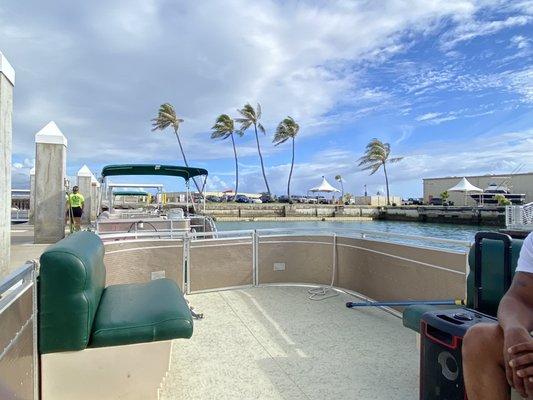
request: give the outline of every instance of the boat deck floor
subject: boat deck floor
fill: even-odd
[[[326,399],[414,399],[418,397],[418,354],[414,333],[403,327],[399,319],[379,309],[370,308],[351,310],[345,307],[345,301],[354,301],[353,297],[344,294],[320,301],[308,300],[307,287],[275,287],[271,286],[189,295],[188,299],[197,312],[204,313],[205,319],[196,322],[192,339],[174,341],[170,370],[161,389],[161,399]]]

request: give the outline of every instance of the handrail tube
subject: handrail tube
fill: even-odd
[[[461,245],[461,246],[470,247],[472,242],[467,241],[452,239],[438,238],[414,235],[409,235],[396,233],[375,231],[361,230],[349,228],[335,228],[335,231],[339,231],[352,232],[359,234],[363,234],[380,236],[391,237],[395,237],[408,239],[421,240],[432,242],[438,242]],[[259,229],[257,230],[259,233],[297,231],[309,231],[311,228],[291,228],[287,229],[281,228],[270,228],[266,229]],[[332,229],[313,229],[314,232],[326,232],[330,234],[332,233]]]
[[[25,264],[14,271],[6,277],[0,282],[0,299],[3,294],[21,280],[35,269],[35,263],[30,261],[25,263]]]

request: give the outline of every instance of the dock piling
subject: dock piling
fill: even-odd
[[[39,244],[54,243],[61,239],[65,236],[65,205],[66,201],[65,194],[66,161],[67,139],[52,120],[35,135],[36,151],[35,176],[35,188],[34,201],[35,205],[34,220],[34,243]]]
[[[15,71],[4,55],[0,51],[0,279],[9,273],[10,257],[11,225],[11,185],[12,129],[13,97],[13,92],[15,81]]]

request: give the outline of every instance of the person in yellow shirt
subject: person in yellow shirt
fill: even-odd
[[[83,214],[84,203],[84,199],[83,195],[79,191],[78,186],[73,186],[73,193],[69,194],[67,201],[67,205],[71,210],[71,217],[74,222],[74,230],[77,231],[81,230],[81,218]]]

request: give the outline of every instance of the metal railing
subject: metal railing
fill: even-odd
[[[37,289],[36,282],[38,271],[37,261],[29,261],[23,266],[9,275],[0,282],[0,370],[9,372],[8,381],[1,382],[0,392],[8,398],[39,398],[39,377],[37,339]]]
[[[506,206],[505,221],[506,219],[506,226],[508,229],[529,230],[533,230],[533,202],[523,205],[516,205]]]
[[[15,210],[17,211],[12,210],[11,213],[11,221],[14,222],[24,222],[28,221],[29,217],[29,210]]]
[[[447,253],[454,253],[464,257],[464,261],[473,242],[467,241],[391,233],[387,232],[340,229],[336,231],[304,228],[293,228],[287,229],[277,228],[271,229],[220,231],[216,232],[216,236],[209,232],[187,233],[183,235],[183,287],[187,294],[207,291],[231,289],[241,286],[230,286],[213,289],[200,290],[191,288],[191,268],[195,270],[194,261],[192,267],[190,249],[198,245],[207,247],[226,246],[251,246],[251,280],[246,286],[258,286],[264,284],[259,278],[259,255],[263,246],[288,239],[287,243],[291,243],[291,238],[296,238],[296,243],[314,243],[306,241],[315,237],[327,240],[316,241],[316,244],[330,244],[333,248],[331,265],[337,265],[336,250],[339,246],[345,246],[339,241],[345,238],[384,243],[428,250],[435,250]],[[376,249],[364,246],[360,248],[371,253],[402,260],[448,272],[455,275],[465,275],[464,271],[455,270],[438,265],[438,260],[433,261],[420,261],[390,249]]]

